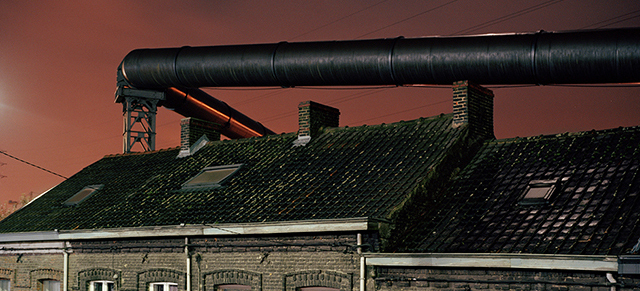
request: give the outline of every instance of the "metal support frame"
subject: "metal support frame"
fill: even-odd
[[[156,131],[156,116],[158,103],[166,98],[164,92],[151,90],[141,90],[120,86],[116,93],[116,103],[123,103],[123,119],[124,123],[123,142],[123,152],[126,153],[134,152],[133,148],[136,144],[140,145],[143,151],[151,151],[155,150]]]

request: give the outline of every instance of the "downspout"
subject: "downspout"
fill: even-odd
[[[611,291],[616,291],[616,285],[615,285],[617,282],[613,276],[613,274],[609,272],[607,272],[606,275],[606,277],[609,282],[609,283],[613,284],[610,288]]]
[[[63,289],[64,291],[68,291],[68,287],[69,267],[69,254],[66,248],[63,251]]]
[[[188,237],[185,237],[185,245],[186,265],[186,291],[191,291],[191,258],[189,252],[188,244],[189,242]]]
[[[364,255],[362,255],[362,246],[361,248],[362,242],[362,237],[361,233],[357,233],[357,252],[360,256],[360,277],[359,281],[360,285],[360,291],[365,291],[365,286],[366,280],[365,282],[366,264],[366,260]]]

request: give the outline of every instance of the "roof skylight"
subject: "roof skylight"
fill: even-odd
[[[553,180],[535,180],[530,182],[526,189],[523,197],[518,204],[522,205],[534,205],[547,204],[549,199],[554,193],[558,185],[558,178]]]
[[[91,196],[92,195],[97,191],[101,189],[104,185],[100,184],[98,185],[90,185],[85,187],[81,190],[68,199],[63,203],[66,206],[71,206],[76,205],[80,203]]]
[[[182,188],[209,187],[217,187],[221,186],[226,181],[243,165],[241,164],[236,164],[232,165],[218,166],[210,167],[206,167],[195,176],[185,183],[183,184]]]

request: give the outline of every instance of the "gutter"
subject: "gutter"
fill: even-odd
[[[250,223],[229,223],[198,225],[182,225],[160,226],[117,228],[70,230],[60,230],[36,232],[12,233],[0,233],[0,243],[71,240],[102,239],[131,238],[181,236],[185,237],[198,236],[226,236],[249,235],[276,234],[305,233],[330,232],[361,231],[376,230],[379,221],[365,217],[360,218],[293,221]]]
[[[399,254],[365,253],[366,261],[368,266],[391,267],[452,267],[475,268],[496,268],[519,269],[560,270],[567,271],[591,271],[618,272],[618,256],[610,256],[564,255],[529,254],[483,254],[445,253]]]

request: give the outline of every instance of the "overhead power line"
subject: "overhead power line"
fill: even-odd
[[[598,22],[592,24],[587,26],[582,27],[579,29],[584,29],[591,28],[596,29],[601,28],[622,22],[636,18],[640,17],[640,14],[636,15],[632,14],[637,14],[640,10],[636,10],[631,12],[624,14],[611,18]]]
[[[422,106],[414,107],[407,109],[390,113],[389,114],[377,116],[375,117],[354,122],[351,124],[357,124],[368,121],[373,120],[379,119],[381,118],[395,115],[412,111],[420,109],[437,105],[445,103],[450,102],[450,99],[440,101],[431,103]]]
[[[546,7],[552,5],[553,5],[561,2],[565,0],[551,0],[535,5],[529,7],[495,19],[458,31],[451,35],[456,35],[464,33],[468,33],[473,32],[486,27],[506,21],[538,10]]]
[[[379,2],[352,13],[345,16],[320,26],[310,30],[306,32],[295,36],[289,39],[291,40],[296,39],[300,37],[321,29],[338,22],[357,14],[370,9],[381,4],[385,2],[388,2],[390,0],[384,0]]]
[[[9,157],[16,160],[21,162],[39,169],[57,176],[61,177],[65,179],[69,179],[68,178],[59,174],[44,168],[36,165],[32,163],[26,161],[11,155],[3,151],[0,151],[0,153]]]
[[[379,31],[390,27],[406,21],[422,15],[433,11],[458,1],[460,0],[453,0],[448,2],[430,9],[421,12],[396,22],[390,24],[362,35],[361,35],[355,38],[359,39],[363,37],[374,33]]]

